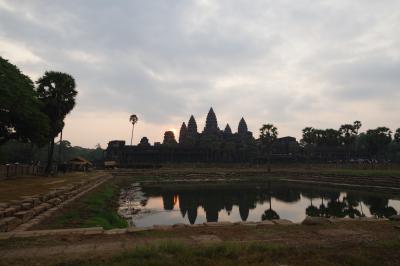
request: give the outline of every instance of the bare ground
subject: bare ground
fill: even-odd
[[[314,226],[294,225],[268,225],[261,227],[238,225],[219,227],[210,227],[206,226],[177,228],[112,235],[74,235],[13,239],[0,241],[0,265],[51,265],[63,262],[86,259],[105,259],[131,250],[135,247],[166,241],[177,241],[186,245],[201,245],[213,243],[230,243],[234,242],[245,243],[261,242],[265,243],[278,244],[284,247],[293,247],[326,248],[340,252],[350,247],[365,246],[373,246],[377,243],[384,243],[392,241],[400,241],[400,234],[399,223],[387,221],[371,222],[350,221],[323,225]],[[392,265],[398,265],[399,261]]]

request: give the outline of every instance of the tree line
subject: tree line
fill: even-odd
[[[47,161],[45,171],[48,175],[52,170],[52,166],[55,143],[55,138],[60,134],[60,143],[62,143],[62,132],[65,124],[64,121],[66,116],[71,112],[75,105],[75,99],[77,95],[76,86],[74,78],[70,74],[54,71],[47,71],[34,83],[28,76],[23,74],[17,67],[4,58],[0,57],[0,101],[1,105],[0,110],[0,146],[12,140],[25,142],[38,147],[48,146]]]
[[[351,162],[362,162],[366,161],[374,163],[379,160],[388,162],[391,161],[400,161],[400,127],[393,133],[389,128],[382,126],[375,129],[369,129],[365,132],[359,133],[363,123],[357,120],[350,124],[343,124],[337,129],[319,129],[311,127],[307,127],[302,130],[302,138],[298,144],[298,148],[292,149],[291,156],[304,161],[304,159],[308,160],[324,162],[334,161]],[[280,149],[273,149],[278,139],[278,128],[272,124],[263,124],[259,131],[259,137],[255,143],[258,144],[261,155],[266,159],[268,171],[271,171],[270,163],[275,150],[278,154]]]
[[[13,140],[11,140],[0,146],[0,164],[15,163],[45,166],[48,156],[49,144],[45,144],[44,146],[39,146],[32,143]],[[104,150],[98,143],[94,148],[86,148],[78,146],[74,146],[67,140],[63,140],[61,143],[57,142],[54,147],[54,154],[61,157],[57,160],[61,164],[64,162],[76,157],[82,157],[90,161],[96,165],[101,165],[103,160]]]
[[[363,158],[372,161],[393,159],[398,160],[400,155],[400,127],[394,133],[388,128],[383,126],[373,129],[369,129],[361,133],[359,131],[362,125],[360,121],[356,121],[352,124],[347,124],[341,125],[339,129],[318,129],[311,127],[307,127],[303,129],[300,144],[307,156],[316,158],[335,159],[340,159],[346,161]]]

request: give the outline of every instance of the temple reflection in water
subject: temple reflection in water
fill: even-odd
[[[148,185],[142,187],[145,199],[141,203],[144,209],[148,208],[148,200],[160,198],[159,204],[151,207],[161,209],[150,223],[163,224],[170,222],[183,222],[193,224],[205,221],[210,222],[224,221],[228,220],[233,222],[242,221],[258,221],[268,219],[276,219],[283,218],[298,222],[306,216],[335,217],[354,217],[372,216],[381,218],[390,216],[398,213],[400,206],[400,201],[389,197],[389,196],[338,190],[304,187],[306,186],[283,183],[272,183],[259,185],[252,184],[218,185],[214,184],[185,187]],[[169,213],[180,211],[180,218]],[[205,216],[199,221],[199,214]],[[146,219],[145,215],[140,219]]]

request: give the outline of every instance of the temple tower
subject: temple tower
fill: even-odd
[[[163,144],[166,145],[172,145],[177,144],[173,131],[167,131],[164,133],[164,137]]]
[[[191,115],[191,116],[188,123],[187,132],[187,136],[191,138],[196,138],[198,133],[197,130],[197,124],[193,115]]]
[[[229,125],[230,124],[227,124],[224,130],[224,135],[232,135],[232,131]]]
[[[219,130],[216,116],[212,107],[211,107],[208,113],[206,120],[206,124],[203,132],[207,134],[208,133],[214,134],[218,132]]]
[[[142,139],[141,139],[139,144],[137,145],[140,147],[149,147],[151,146],[149,142],[149,139],[146,137],[142,137]]]
[[[179,140],[179,142],[180,144],[184,143],[185,140],[187,135],[187,130],[188,132],[185,122],[183,122],[180,129]]]
[[[238,128],[238,134],[242,136],[245,136],[247,134],[248,130],[246,122],[243,117],[242,117],[239,123]]]

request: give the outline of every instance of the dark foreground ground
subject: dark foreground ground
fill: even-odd
[[[17,238],[0,241],[0,265],[184,265],[366,265],[400,265],[400,235],[399,222],[384,221],[374,222],[349,221],[320,225],[267,225],[260,227],[248,225],[235,225],[220,227],[205,226],[162,229],[140,232],[111,235],[72,235],[39,237],[35,238]]]
[[[0,240],[0,265],[400,265],[400,223],[388,221],[370,222],[352,221],[313,226],[295,225],[268,225],[261,227],[250,225],[236,225],[221,227],[184,227],[111,235],[70,235]],[[61,210],[55,215],[32,229],[66,228],[100,226],[107,229],[126,227],[126,222],[116,214],[116,203],[120,187],[132,182],[159,182],[171,185],[183,183],[192,184],[207,182],[242,182],[276,180],[290,180],[302,183],[319,183],[325,186],[340,186],[347,185],[371,193],[382,192],[399,195],[400,187],[400,172],[399,168],[387,169],[370,169],[310,168],[304,166],[296,168],[274,167],[272,173],[267,173],[265,168],[259,167],[227,168],[170,168],[146,170],[117,170],[113,180],[99,187]]]

